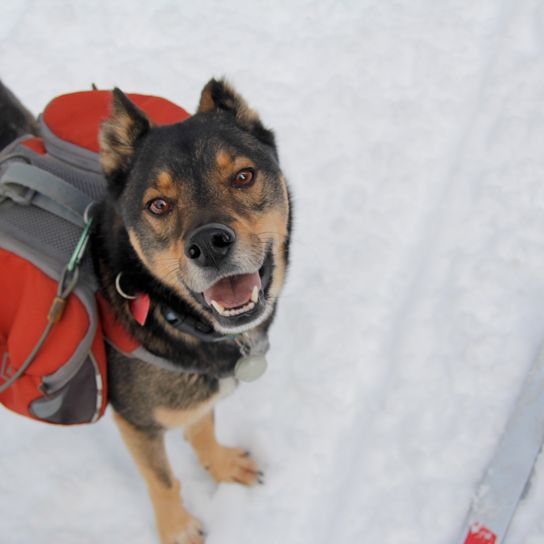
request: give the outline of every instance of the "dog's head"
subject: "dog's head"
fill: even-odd
[[[234,89],[223,81],[211,80],[203,89],[197,113],[182,123],[156,127],[118,88],[114,91],[111,117],[102,125],[100,137],[102,166],[108,181],[110,193],[136,255],[153,277],[212,323],[215,329],[223,333],[238,333],[258,325],[270,316],[283,284],[287,265],[290,222],[290,206],[287,186],[279,165],[273,133],[264,127],[257,115]]]

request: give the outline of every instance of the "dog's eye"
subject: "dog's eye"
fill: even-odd
[[[255,179],[255,173],[253,169],[249,168],[246,168],[239,171],[234,177],[232,183],[234,187],[249,187],[254,183]]]
[[[147,208],[153,215],[162,216],[166,214],[170,211],[172,207],[170,203],[166,200],[162,198],[156,198],[147,203]]]

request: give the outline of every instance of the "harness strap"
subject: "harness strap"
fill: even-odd
[[[34,205],[61,217],[79,227],[83,227],[85,223],[84,218],[85,212],[94,201],[87,195],[57,176],[32,165],[20,162],[12,162],[0,178],[0,202],[7,198],[18,204],[25,205]]]

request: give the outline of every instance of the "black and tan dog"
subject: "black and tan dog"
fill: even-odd
[[[184,509],[180,496],[180,484],[173,475],[164,446],[164,432],[170,428],[181,427],[202,464],[216,481],[254,485],[262,476],[254,460],[244,450],[224,447],[215,440],[213,408],[217,400],[236,386],[233,370],[241,355],[241,345],[250,346],[261,343],[274,316],[277,299],[282,288],[288,262],[291,209],[287,186],[279,165],[274,137],[244,100],[224,81],[211,80],[203,89],[197,113],[182,123],[157,127],[120,91],[114,91],[112,114],[102,128],[100,137],[102,166],[110,189],[96,216],[96,226],[90,242],[96,272],[103,293],[122,323],[147,350],[168,360],[180,370],[167,370],[143,361],[125,358],[113,350],[108,354],[110,399],[121,434],[148,486],[162,544],[195,544],[203,541],[202,525]],[[143,325],[138,323],[124,294],[145,298],[151,302]]]

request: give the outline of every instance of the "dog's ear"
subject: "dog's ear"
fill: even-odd
[[[202,91],[197,113],[203,113],[217,111],[223,111],[233,115],[238,125],[252,134],[259,140],[266,145],[270,146],[277,155],[274,135],[272,131],[264,127],[258,115],[237,92],[232,86],[223,79],[217,80],[212,78],[205,86]]]
[[[100,149],[100,162],[108,180],[113,183],[129,170],[137,141],[149,131],[151,124],[146,116],[120,89],[114,88],[112,95],[112,107],[110,117],[102,124],[99,137]]]

